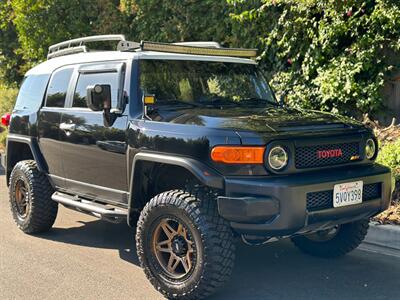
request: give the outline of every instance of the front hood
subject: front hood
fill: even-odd
[[[240,131],[269,132],[281,133],[284,132],[303,131],[307,132],[312,131],[330,130],[348,128],[361,128],[363,124],[348,118],[318,111],[302,110],[282,107],[256,108],[233,108],[222,109],[214,108],[196,108],[159,111],[160,121],[165,121],[180,124],[188,124],[201,126],[205,126],[211,128],[222,128]]]

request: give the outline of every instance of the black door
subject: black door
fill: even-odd
[[[128,181],[127,183],[126,132],[128,117],[123,114],[116,118],[113,124],[105,124],[103,112],[95,112],[87,108],[86,99],[87,87],[99,84],[111,84],[112,104],[115,108],[121,87],[120,83],[121,75],[112,64],[108,64],[83,66],[78,69],[77,80],[70,107],[64,110],[61,119],[62,162],[68,188],[70,192],[90,198],[112,203],[127,203]],[[86,67],[89,71],[84,73]]]
[[[55,71],[52,75],[46,92],[45,103],[39,112],[38,121],[38,141],[41,152],[44,157],[48,167],[49,175],[55,185],[59,188],[65,188],[64,172],[62,166],[60,154],[61,152],[60,135],[60,131],[59,127],[61,119],[62,109],[63,111],[66,101],[68,88],[71,83],[71,79],[74,69],[73,67],[66,67]]]

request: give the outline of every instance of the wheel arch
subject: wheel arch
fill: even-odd
[[[7,138],[7,147],[6,154],[7,152],[6,161],[6,172],[7,184],[9,181],[10,175],[13,168],[19,161],[31,159],[31,160],[35,160],[39,171],[42,172],[47,173],[48,170],[47,165],[41,153],[36,139],[31,137],[27,137],[13,134],[9,134]]]
[[[133,159],[130,182],[130,195],[128,201],[128,225],[134,225],[134,215],[137,215],[147,202],[154,196],[159,193],[172,189],[183,188],[185,183],[193,179],[208,187],[216,189],[224,189],[224,179],[222,175],[206,165],[194,159],[185,157],[164,154],[150,153],[137,153]]]

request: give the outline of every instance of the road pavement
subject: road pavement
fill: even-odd
[[[58,217],[53,229],[49,233],[32,236],[26,235],[19,231],[14,224],[9,210],[7,189],[4,176],[0,176],[0,299],[156,299],[162,299],[161,295],[153,289],[138,265],[134,242],[134,231],[125,224],[112,224],[60,207]],[[328,260],[306,256],[297,251],[289,241],[281,241],[260,247],[238,246],[237,258],[233,278],[226,287],[215,295],[212,299],[339,299],[400,299],[400,258],[366,251],[356,250],[342,259]]]

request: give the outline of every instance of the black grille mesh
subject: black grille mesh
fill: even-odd
[[[350,142],[352,143],[330,144],[320,145],[300,147],[296,147],[295,160],[295,164],[297,169],[311,168],[327,166],[341,164],[345,163],[350,162],[351,157],[359,155],[359,142]],[[330,150],[334,149],[341,149],[343,155],[340,157],[318,158],[317,151]]]
[[[320,210],[324,209],[333,208],[333,190],[327,190],[329,191],[313,192],[307,194],[307,209],[310,211]],[[367,201],[379,198],[381,197],[381,183],[376,183],[372,184],[368,184],[363,186],[363,201]]]

